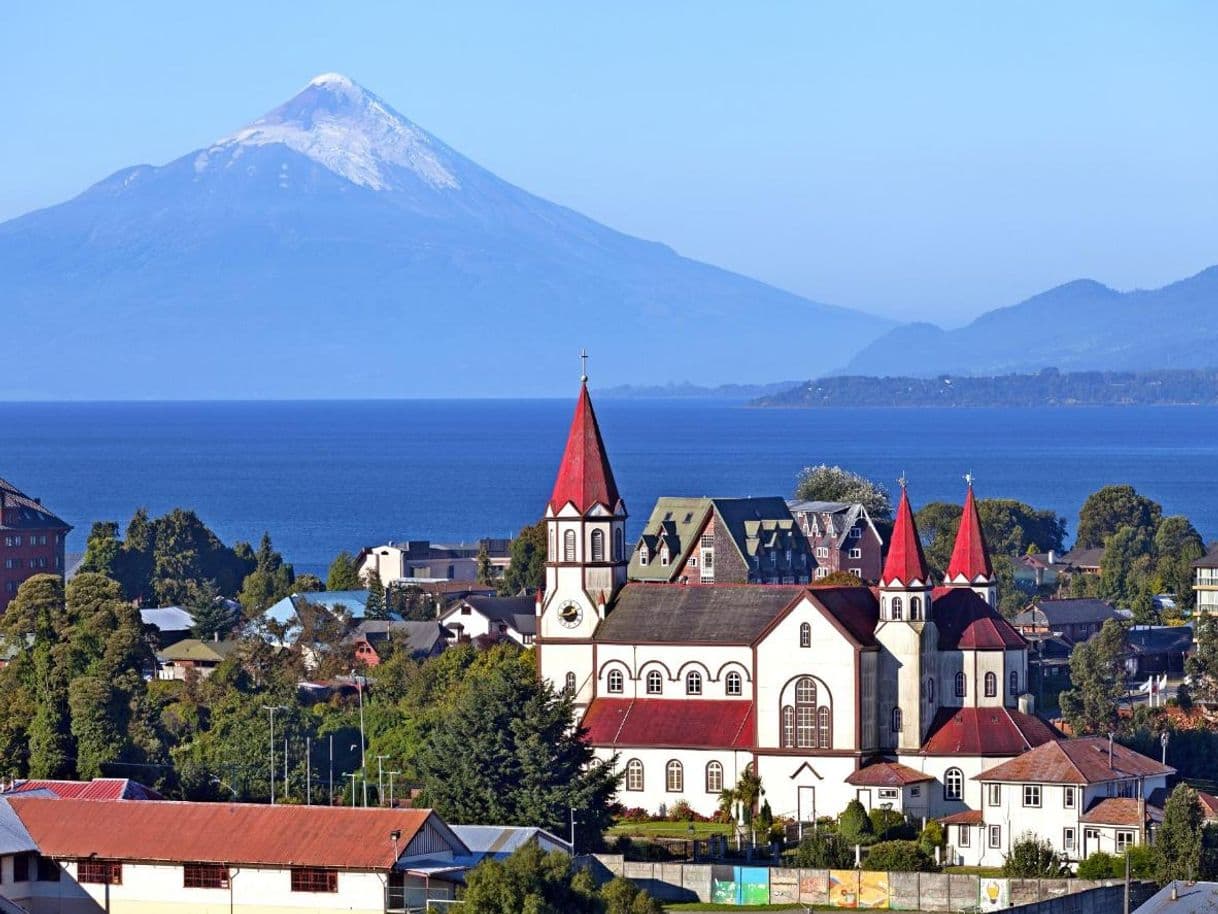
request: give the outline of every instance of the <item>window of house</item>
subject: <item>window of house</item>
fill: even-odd
[[[626,768],[625,790],[637,792],[644,790],[644,770],[643,763],[638,759],[632,759],[628,761]]]
[[[1068,852],[1075,850],[1076,830],[1072,827],[1067,827],[1063,829],[1063,849]]]
[[[703,567],[706,569],[713,569],[714,565],[713,551],[704,551],[702,556],[703,562]]]
[[[623,530],[619,527],[614,532],[614,550],[613,557],[615,562],[622,561],[624,554],[624,535]]]
[[[640,565],[646,566],[649,562],[649,552],[646,545],[641,545],[639,549],[639,559]]]
[[[701,673],[694,671],[690,671],[686,677],[686,687],[687,695],[701,695],[703,682]]]
[[[893,733],[900,733],[902,729],[902,715],[900,707],[894,707],[891,712],[890,719],[890,728]]]
[[[987,788],[987,797],[988,805],[992,807],[996,807],[1001,805],[1001,785],[997,784],[990,784]]]
[[[969,826],[965,825],[960,825],[958,828],[958,834],[957,845],[960,847],[966,847],[970,846],[971,835]]]
[[[1122,853],[1130,846],[1134,843],[1134,831],[1118,830],[1116,833],[1116,849],[1118,853]]]
[[[882,800],[896,800],[899,796],[899,790],[892,788],[880,788],[878,791],[878,798]]]
[[[1026,807],[1041,807],[1041,786],[1037,784],[1026,784],[1023,788],[1023,805]]]
[[[1009,689],[1012,696],[1018,695],[1019,691],[1019,676],[1018,671],[1012,671],[1009,675]]]
[[[1074,787],[1067,786],[1063,788],[1063,808],[1075,808],[1076,804],[1076,791]]]
[[[190,863],[183,865],[183,888],[224,889],[229,887],[229,867],[222,865]]]
[[[290,887],[293,892],[328,893],[336,893],[338,889],[337,885],[338,875],[336,870],[319,868],[293,868],[290,874]]]
[[[604,561],[605,557],[604,542],[604,534],[602,530],[597,529],[592,531],[590,538],[591,546],[591,561],[598,562]]]
[[[672,760],[667,763],[666,770],[666,788],[667,792],[683,792],[683,766],[678,760]]]
[[[691,568],[694,568],[698,566],[698,559],[696,554],[690,556],[688,563]]]
[[[12,868],[13,881],[17,883],[29,881],[30,857],[33,855],[24,854],[17,854],[13,857]]]
[[[670,553],[667,546],[662,546],[660,554],[660,561],[662,566],[667,566],[670,562]]]
[[[648,672],[646,680],[646,690],[648,694],[658,695],[662,693],[662,674],[657,670],[652,670]]]
[[[731,696],[742,696],[742,676],[737,672],[732,671],[726,675],[725,690],[726,695]]]
[[[811,648],[811,626],[809,622],[805,622],[800,624],[799,635],[801,648]]]
[[[904,617],[904,609],[902,597],[893,597],[890,604],[891,608],[891,616],[893,620],[902,620]]]
[[[607,676],[607,692],[615,694],[621,694],[624,690],[624,676],[620,670],[615,669],[610,671]]]
[[[818,546],[816,549],[816,556],[819,558],[828,558],[829,554],[829,549],[825,546]]]
[[[36,858],[37,869],[36,878],[38,882],[60,882],[62,870],[58,862],[51,858],[39,855]]]
[[[1001,848],[1001,825],[991,825],[988,827],[989,839],[989,848]]]
[[[861,580],[863,576],[861,568],[848,568],[849,573]]]
[[[863,533],[862,528],[857,526],[852,528],[849,532],[849,538],[855,538],[853,539],[861,538]]]
[[[573,563],[576,559],[576,533],[572,530],[568,530],[564,532],[564,561]]]
[[[910,600],[910,619],[914,621],[920,620],[922,616],[922,598],[914,596]]]
[[[534,641],[534,635],[526,633],[522,635],[523,644],[526,646],[532,645]]]
[[[706,767],[706,792],[710,794],[718,794],[722,792],[724,788],[723,783],[723,766],[717,761],[710,761]]]
[[[909,789],[911,798],[916,798],[920,797],[921,793],[921,787],[918,785],[912,785]]]
[[[77,883],[122,885],[122,862],[92,858],[77,861]]]
[[[944,779],[944,800],[961,800],[963,795],[963,774],[960,768],[950,768],[945,772]]]
[[[565,677],[565,685],[564,687],[567,692],[573,694],[576,689],[576,674],[573,672],[568,672]]]
[[[787,705],[782,708],[781,715],[782,721],[781,746],[789,748],[795,746],[795,712],[793,706]]]
[[[777,551],[772,550],[769,554],[769,558],[770,564],[772,568],[777,567],[778,561],[778,555]]]
[[[997,675],[991,671],[986,673],[984,679],[985,697],[996,697],[997,693]]]
[[[817,709],[818,730],[819,748],[826,749],[832,748],[831,727],[830,712],[827,706],[822,705]]]
[[[850,549],[848,555],[848,559],[862,559],[862,552],[861,548],[854,547]]]
[[[927,678],[927,699],[928,703],[933,705],[935,701],[935,680],[932,678]]]
[[[965,697],[967,693],[967,682],[966,675],[962,672],[955,673],[955,693],[956,697]]]

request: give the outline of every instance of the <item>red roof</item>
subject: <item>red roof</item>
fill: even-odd
[[[983,813],[979,810],[966,810],[939,819],[939,822],[944,825],[979,825],[983,824]]]
[[[429,821],[449,837],[455,851],[461,853],[463,845],[430,810],[154,801],[137,802],[30,798],[10,798],[10,804],[43,854],[60,858],[97,857],[122,860],[315,867],[389,871],[397,861],[391,831],[400,831],[396,855],[404,854],[411,842]]]
[[[960,524],[946,575],[947,580],[952,582],[962,580],[972,583],[982,579],[987,581],[993,579],[993,572],[975,499],[971,482],[968,487]]]
[[[159,800],[163,797],[156,791],[140,783],[123,778],[97,778],[90,781],[50,780],[23,780],[15,784],[6,794],[11,796],[33,791],[46,790],[64,799],[109,800]]]
[[[1034,747],[1060,738],[1060,734],[1038,717],[1003,707],[965,708],[948,708],[939,709],[931,725],[928,736],[920,749],[923,754],[936,755],[1017,756]]]
[[[1085,824],[1096,824],[1139,827],[1144,826],[1150,816],[1148,808],[1140,808],[1140,801],[1135,798],[1099,798],[1093,802],[1089,809],[1081,815],[1079,821]]]
[[[556,513],[570,502],[583,514],[599,503],[612,511],[616,509],[620,499],[585,382],[581,388],[566,446],[550,502],[551,509]]]
[[[982,773],[977,779],[987,781],[1057,783],[1086,785],[1124,779],[1173,774],[1174,769],[1117,743],[1112,744],[1110,757],[1108,740],[1095,736],[1046,743],[1021,756]]]
[[[891,585],[894,581],[907,586],[914,581],[925,583],[929,576],[925,559],[905,487],[902,486],[901,495],[888,554],[880,580],[882,585]]]
[[[941,587],[933,592],[933,606],[939,634],[939,650],[991,650],[1026,649],[1028,643],[1019,632],[975,591],[964,587]]]
[[[588,732],[587,739],[590,744],[601,746],[690,748],[711,749],[747,749],[753,746],[752,729],[753,707],[752,701],[738,700],[618,699],[596,698],[590,705],[581,724]]]
[[[895,787],[935,780],[933,776],[899,763],[888,761],[879,761],[866,766],[850,774],[846,779],[847,783],[854,786],[879,787]]]

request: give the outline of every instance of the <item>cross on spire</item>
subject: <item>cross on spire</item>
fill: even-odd
[[[967,472],[969,473],[964,474],[963,478],[966,482],[967,486],[971,489],[975,480],[974,476],[971,472]]]
[[[588,357],[586,349],[581,349],[579,357],[581,361],[581,383],[585,383],[588,381],[587,370],[587,363]]]
[[[906,489],[908,480],[906,474],[903,470],[901,474],[897,479],[898,484],[902,490]]]

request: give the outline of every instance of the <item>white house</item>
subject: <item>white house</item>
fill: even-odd
[[[1128,846],[1148,843],[1153,828],[1161,821],[1167,778],[1175,769],[1100,737],[1047,742],[1008,762],[990,768],[977,777],[982,796],[979,807],[945,818],[949,859],[964,865],[1001,866],[1014,842],[1027,833],[1049,840],[1066,859],[1075,863],[1098,851],[1119,855]]]
[[[536,632],[536,602],[534,597],[502,597],[471,595],[455,602],[440,614],[438,622],[461,638],[476,638],[480,636],[506,637],[524,646],[532,645]]]

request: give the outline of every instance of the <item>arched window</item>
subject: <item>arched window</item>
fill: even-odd
[[[928,678],[927,683],[927,691],[926,689],[928,703],[933,705],[935,701],[935,680],[932,678]]]
[[[955,675],[955,693],[956,697],[965,697],[967,694],[967,679],[965,673],[961,672],[957,672]]]
[[[945,772],[944,779],[944,800],[961,800],[963,796],[963,774],[960,768],[950,768]]]
[[[816,714],[817,688],[814,680],[809,677],[802,677],[797,681],[795,690],[796,746],[802,748],[817,748],[817,725]]]
[[[571,562],[576,561],[576,534],[574,530],[567,530],[564,534],[564,561]]]
[[[899,707],[894,707],[891,712],[891,728],[892,732],[897,733],[901,732],[902,728],[902,713]]]
[[[573,672],[568,672],[565,677],[565,691],[574,695],[576,688],[576,674]]]
[[[891,618],[894,620],[903,620],[903,600],[900,596],[892,598],[890,606],[891,606]]]
[[[921,619],[922,615],[922,598],[915,596],[910,599],[910,620],[917,621]]]
[[[811,648],[811,626],[809,622],[805,622],[800,625],[800,648]]]
[[[1010,686],[1010,693],[1013,697],[1019,694],[1019,678],[1018,671],[1014,670],[1009,674]]]
[[[642,791],[644,788],[644,772],[643,763],[638,759],[631,759],[627,764],[626,768],[625,789],[629,791]]]
[[[623,560],[624,552],[624,532],[619,526],[614,532],[613,559],[616,563]]]
[[[706,767],[706,792],[710,794],[718,794],[722,792],[724,788],[723,781],[723,766],[717,761],[710,761]]]
[[[666,770],[666,790],[669,792],[683,792],[683,768],[681,763],[676,760],[671,760],[667,763]]]
[[[592,531],[590,538],[591,544],[591,561],[598,562],[604,561],[605,557],[604,550],[604,532],[598,528]]]
[[[827,706],[821,705],[817,710],[819,738],[819,748],[824,749],[831,749],[832,745],[830,711]]]
[[[558,561],[557,540],[555,525],[550,524],[549,537],[549,557],[551,561]]]
[[[617,669],[612,669],[607,675],[607,691],[610,693],[619,694],[624,691],[624,678],[622,672]]]
[[[686,687],[687,695],[702,695],[702,675],[697,671],[690,671],[686,677]]]
[[[727,696],[742,696],[742,676],[737,672],[733,671],[726,674],[725,682],[725,692]]]
[[[985,674],[984,681],[985,697],[996,697],[997,693],[997,677],[995,673],[991,671]]]
[[[663,681],[661,673],[657,670],[652,670],[648,672],[646,679],[646,688],[647,694],[656,695],[662,694],[662,685]]]
[[[781,712],[782,722],[781,745],[787,748],[791,748],[795,746],[795,712],[793,706],[788,705],[783,707]]]

